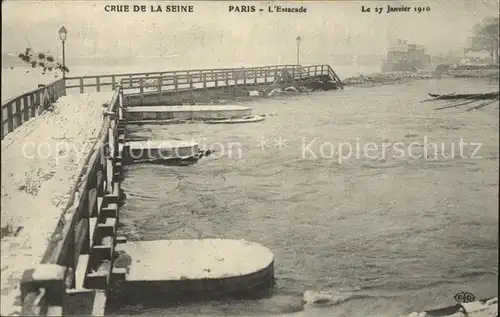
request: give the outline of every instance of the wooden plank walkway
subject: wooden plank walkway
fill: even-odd
[[[1,290],[2,288],[1,315],[6,316],[15,311],[21,312],[18,301],[20,280],[24,270],[40,263],[49,243],[49,238],[53,234],[68,203],[71,189],[74,187],[85,164],[85,159],[91,150],[100,131],[106,109],[103,105],[110,100],[113,95],[110,91],[106,93],[88,93],[80,95],[70,95],[62,97],[55,103],[53,111],[44,112],[34,120],[28,121],[2,139],[2,196],[1,203],[2,225],[10,226],[1,241],[2,249]]]
[[[90,90],[98,92],[106,90],[115,90],[120,83],[127,94],[134,92],[126,90],[134,89],[139,93],[143,90],[152,87],[167,91],[182,91],[187,89],[216,87],[234,85],[249,85],[259,83],[265,83],[272,84],[283,75],[284,71],[288,72],[292,78],[297,79],[322,76],[328,76],[342,87],[342,82],[336,73],[328,64],[304,66],[296,65],[278,65],[244,68],[199,69],[189,70],[167,71],[102,75],[75,77],[66,77],[66,89],[78,89],[82,93]]]

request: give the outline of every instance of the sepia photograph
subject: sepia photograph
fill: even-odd
[[[209,1],[6,0],[2,1],[1,222],[1,316],[347,317],[498,317],[499,157],[499,0]]]

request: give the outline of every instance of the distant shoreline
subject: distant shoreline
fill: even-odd
[[[449,70],[445,72],[428,71],[416,72],[409,72],[405,71],[397,72],[388,72],[384,73],[382,72],[356,76],[347,78],[342,80],[345,86],[362,86],[367,87],[379,85],[398,83],[411,81],[415,80],[426,79],[453,78],[473,78],[482,79],[499,80],[499,69],[474,69],[472,70]]]

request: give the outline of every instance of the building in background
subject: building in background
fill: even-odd
[[[460,59],[459,64],[462,65],[485,65],[490,64],[491,60],[491,53],[485,50],[477,51],[466,49],[464,51],[463,57]]]
[[[430,68],[430,55],[426,53],[425,49],[423,46],[415,44],[408,44],[407,41],[398,40],[397,43],[389,48],[387,54],[387,60],[383,60],[382,65],[382,72],[401,71],[416,71],[420,69],[426,69]]]

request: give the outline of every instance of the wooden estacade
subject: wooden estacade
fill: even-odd
[[[107,293],[114,283],[119,282],[126,273],[121,269],[114,267],[115,246],[126,240],[117,237],[122,161],[125,144],[124,89],[120,84],[129,80],[128,84],[141,83],[146,78],[155,80],[150,72],[141,76],[133,75],[112,75],[115,92],[108,106],[100,135],[86,161],[86,167],[82,171],[72,192],[70,200],[55,231],[52,235],[40,265],[26,271],[21,281],[21,288],[22,315],[54,316],[83,315],[99,316],[104,314]],[[272,85],[277,80],[287,80],[282,75],[291,80],[295,80],[318,76],[327,76],[341,85],[340,81],[329,65],[321,65],[302,67],[285,65],[238,69],[204,70],[177,72],[172,78],[172,72],[160,77],[163,85],[168,77],[179,85],[185,81],[189,87],[201,83],[219,85],[240,85],[251,85],[263,81]],[[49,96],[52,104],[65,90],[64,82],[59,81],[53,86],[40,88],[35,92],[40,93],[38,106],[48,99],[42,96]],[[11,104],[18,105],[17,100],[30,99],[29,93],[13,99],[5,108],[12,109]],[[94,87],[100,91],[98,78]]]
[[[335,72],[329,65],[325,64],[321,65],[302,66],[296,65],[278,65],[244,68],[246,67],[232,68],[183,70],[171,71],[116,74],[108,75],[101,75],[74,77],[66,77],[66,89],[72,89],[79,88],[81,94],[87,90],[87,88],[96,88],[92,91],[115,90],[117,85],[121,83],[124,90],[137,89],[139,93],[141,88],[144,89],[152,87],[156,88],[160,91],[177,90],[214,87],[232,85],[242,85],[255,83],[255,80],[262,82],[272,83],[286,70],[296,79],[321,76],[322,75],[328,76],[341,87],[343,87],[342,82]]]
[[[249,86],[261,84],[275,84],[280,80],[304,80],[310,78],[316,78],[322,76],[328,76],[329,80],[338,84],[341,89],[343,86],[341,81],[329,65],[298,66],[292,65],[285,65],[281,66],[271,66],[265,67],[243,68],[178,72],[171,72],[159,75],[149,75],[128,78],[124,78],[121,82],[124,90],[128,90],[129,94],[134,92],[139,93],[144,93],[145,89],[153,87],[158,92],[175,92],[192,89],[201,88],[211,88],[229,86]]]
[[[82,170],[77,182],[71,193],[70,199],[55,231],[50,238],[40,265],[25,272],[21,281],[21,297],[22,307],[21,316],[67,316],[82,315],[103,316],[108,287],[116,277],[124,273],[119,270],[112,270],[116,244],[125,241],[117,236],[116,226],[118,222],[122,156],[125,141],[123,115],[121,108],[122,101],[121,90],[119,85],[107,107],[99,136],[86,160],[86,168]]]

